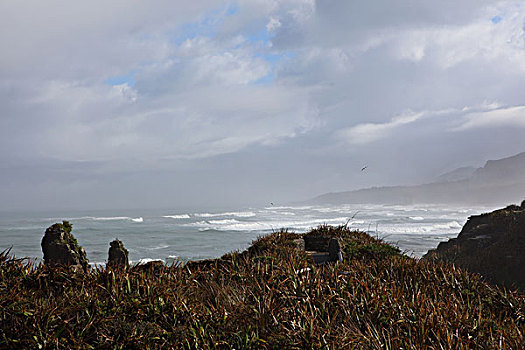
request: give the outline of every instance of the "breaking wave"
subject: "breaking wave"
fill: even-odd
[[[325,224],[332,225],[340,225],[346,223],[348,219],[345,217],[337,217],[339,218],[325,219],[316,219],[301,221],[273,221],[259,222],[255,221],[251,222],[244,222],[233,219],[203,221],[187,224],[187,226],[198,227],[200,231],[208,231],[212,230],[221,231],[263,231],[278,230],[282,228],[291,230],[304,231],[317,226]]]
[[[119,216],[117,217],[83,217],[86,219],[91,219],[97,221],[114,221],[121,220],[119,221],[126,220],[132,220],[132,218],[128,217]]]
[[[187,214],[180,214],[176,215],[167,215],[163,216],[163,218],[180,219],[190,219],[190,216]]]
[[[83,220],[104,221],[129,221],[133,222],[140,223],[144,221],[143,217],[138,217],[136,218],[124,216],[104,217],[85,216],[85,217],[76,218],[72,218],[68,220]]]
[[[233,212],[213,213],[195,213],[194,216],[197,217],[205,218],[210,217],[231,216],[243,218],[252,217],[256,216],[255,212],[250,211],[247,211],[243,212]]]
[[[160,245],[150,248],[146,248],[149,250],[156,250],[169,248],[169,245],[163,244],[161,245]]]

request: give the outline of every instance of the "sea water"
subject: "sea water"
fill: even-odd
[[[84,247],[91,264],[104,264],[107,259],[109,243],[116,238],[120,239],[128,250],[130,259],[133,263],[159,259],[169,264],[194,260],[219,257],[226,253],[245,249],[260,236],[284,229],[293,232],[302,233],[323,224],[334,225],[346,224],[349,228],[366,232],[398,247],[407,255],[420,257],[441,242],[457,236],[469,216],[493,210],[487,207],[457,207],[429,205],[395,206],[369,205],[271,206],[223,211],[153,210],[90,211],[69,213],[0,213],[0,251],[8,249],[18,257],[26,257],[39,261],[43,258],[40,243],[46,228],[56,222],[67,220],[73,224],[73,232],[79,244]]]

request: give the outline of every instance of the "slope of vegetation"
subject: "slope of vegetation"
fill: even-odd
[[[413,349],[487,348],[518,349],[525,347],[525,299],[521,296],[486,284],[476,276],[445,264],[420,261],[401,255],[397,249],[362,232],[353,232],[344,227],[321,226],[308,234],[336,235],[342,243],[344,262],[316,266],[305,253],[296,249],[293,241],[298,235],[284,231],[260,238],[245,252],[227,254],[220,259],[156,269],[94,269],[87,273],[74,273],[67,269],[31,265],[4,252],[0,256],[0,348],[140,348],[271,349],[275,348],[304,349],[314,348]]]

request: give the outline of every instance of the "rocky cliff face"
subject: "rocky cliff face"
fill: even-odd
[[[457,238],[439,244],[437,249],[429,251],[422,259],[447,261],[452,262],[457,266],[481,275],[490,282],[525,291],[525,200],[520,206],[513,205],[490,213],[470,217]]]
[[[86,271],[88,267],[88,261],[85,250],[80,246],[78,244],[71,232],[73,226],[67,221],[63,221],[63,223],[57,223],[46,229],[45,234],[42,240],[41,245],[44,257],[44,263],[48,265],[57,265],[72,266],[76,268],[80,268]]]
[[[126,268],[129,267],[128,251],[123,245],[122,241],[116,239],[110,243],[110,248],[108,254],[108,266],[118,267],[122,267]]]

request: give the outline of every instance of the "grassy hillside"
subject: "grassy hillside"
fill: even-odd
[[[228,254],[220,259],[167,268],[145,270],[131,269],[126,271],[97,269],[86,274],[30,265],[5,253],[0,256],[0,348],[226,348],[291,348],[304,349],[313,348],[414,349],[487,348],[517,349],[525,347],[525,299],[507,291],[485,284],[476,276],[443,264],[419,261],[402,255],[394,248],[363,233],[349,231],[345,226],[337,228],[322,226],[309,234],[337,235],[342,243],[344,262],[315,267],[305,253],[296,249],[293,240],[298,235],[281,231],[259,239],[245,252]]]

